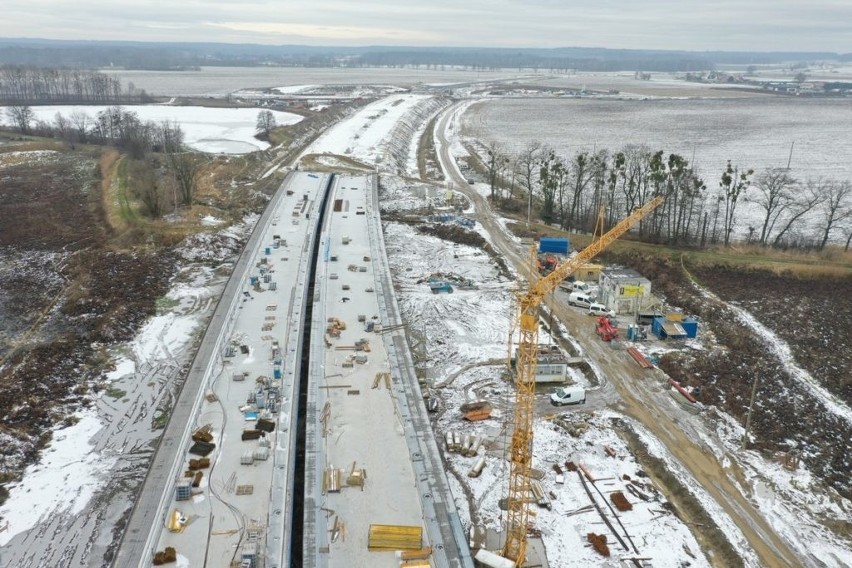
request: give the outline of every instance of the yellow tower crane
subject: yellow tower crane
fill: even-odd
[[[663,198],[658,196],[636,210],[584,249],[557,267],[552,273],[531,283],[527,291],[519,294],[517,300],[519,316],[516,324],[520,331],[516,369],[517,398],[514,415],[514,429],[511,443],[509,485],[507,503],[507,538],[501,555],[521,566],[526,556],[527,534],[530,512],[528,507],[530,491],[530,470],[532,463],[534,405],[535,395],[535,374],[537,361],[540,308],[545,295],[551,292],[568,276],[602,251],[663,202]]]

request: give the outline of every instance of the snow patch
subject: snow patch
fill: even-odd
[[[116,459],[93,451],[94,444],[89,441],[102,429],[103,425],[96,413],[90,410],[84,410],[74,416],[79,420],[74,426],[53,430],[53,442],[42,452],[39,463],[29,466],[25,471],[22,481],[8,485],[10,497],[0,510],[0,514],[8,528],[0,533],[0,546],[7,544],[14,536],[35,526],[48,516],[57,515],[76,515],[82,511],[92,496],[103,484]]]
[[[140,105],[129,105],[121,107],[126,111],[135,112],[142,121],[153,121],[158,123],[167,120],[179,123],[185,135],[185,144],[198,151],[214,153],[241,154],[269,148],[269,144],[255,138],[258,109],[248,108],[217,108],[192,106]],[[32,107],[36,119],[52,123],[57,112],[67,117],[76,112],[84,113],[93,120],[98,113],[110,107],[103,106],[87,106],[58,105]],[[301,121],[302,117],[296,114],[272,110],[278,125],[292,125]],[[5,108],[0,108],[0,120],[6,117]]]

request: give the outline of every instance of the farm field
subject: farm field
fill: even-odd
[[[569,159],[578,152],[600,150],[617,151],[628,145],[646,145],[652,150],[680,154],[692,163],[704,180],[710,194],[718,189],[720,177],[728,159],[742,170],[749,168],[758,173],[768,168],[784,168],[790,159],[791,176],[800,180],[823,177],[843,181],[852,180],[852,143],[845,125],[852,124],[852,106],[845,100],[817,99],[804,100],[788,97],[763,96],[742,98],[658,98],[643,100],[593,99],[493,99],[471,105],[462,118],[462,134],[487,143],[494,141],[510,155],[515,155],[535,140]],[[738,222],[743,231],[749,225],[760,226],[760,210],[745,198],[739,207]]]
[[[539,141],[564,155],[597,149],[616,150],[628,144],[644,145],[670,153],[679,153],[694,163],[705,177],[714,182],[729,158],[735,164],[760,171],[765,168],[786,166],[790,153],[790,144],[794,143],[791,165],[793,175],[803,178],[820,176],[852,180],[852,143],[846,135],[845,125],[852,122],[852,107],[844,100],[816,99],[805,100],[786,97],[765,96],[756,98],[675,98],[636,100],[599,99],[526,99],[492,100],[471,107],[463,121],[463,132],[484,140],[495,140],[511,152],[519,152],[530,142]]]

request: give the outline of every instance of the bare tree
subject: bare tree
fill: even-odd
[[[167,154],[179,152],[183,151],[184,138],[184,134],[179,123],[173,121],[165,120],[160,123],[157,130],[157,146],[160,151]]]
[[[534,141],[529,143],[525,149],[517,156],[515,163],[515,168],[518,173],[518,178],[521,184],[527,192],[528,204],[528,223],[531,212],[532,196],[535,185],[535,180],[539,158],[541,151],[541,142]]]
[[[161,217],[165,209],[165,197],[163,189],[158,183],[154,173],[156,165],[149,161],[143,161],[129,160],[128,174],[132,181],[135,192],[142,203],[145,214],[153,218],[157,218]]]
[[[175,182],[175,187],[178,194],[175,199],[175,206],[179,203],[186,206],[191,205],[197,188],[201,165],[198,156],[184,148],[184,134],[179,124],[171,121],[162,121],[156,129],[157,146],[164,155]]]
[[[751,183],[750,178],[754,172],[750,169],[741,173],[738,167],[732,166],[729,159],[725,170],[722,174],[720,182],[720,186],[724,200],[724,245],[728,246],[735,222],[735,214],[739,198],[747,191]]]
[[[85,112],[79,111],[74,111],[70,116],[70,121],[76,132],[77,139],[83,143],[87,143],[91,119]]]
[[[55,136],[59,137],[62,141],[72,149],[74,149],[80,140],[77,130],[71,120],[60,113],[57,112],[54,119],[54,124],[53,128]]]
[[[795,195],[787,211],[788,216],[785,220],[784,225],[775,237],[772,243],[774,247],[780,246],[785,235],[810,212],[825,200],[825,181],[820,179],[809,179],[805,185]]]
[[[567,228],[572,229],[576,228],[580,224],[579,216],[583,195],[586,191],[594,176],[594,169],[592,165],[594,157],[585,152],[577,153],[571,163],[571,175],[572,181],[571,202],[567,222]]]
[[[269,110],[264,110],[259,112],[257,117],[256,128],[259,133],[263,135],[264,138],[268,140],[271,132],[276,126],[276,120],[274,114]]]
[[[486,151],[488,158],[486,163],[488,179],[491,191],[491,199],[495,200],[498,187],[498,178],[500,173],[508,159],[505,155],[501,146],[496,142],[491,141],[487,146]]]
[[[539,174],[538,179],[539,189],[542,199],[542,204],[541,217],[544,222],[550,224],[555,220],[555,212],[556,197],[565,173],[565,167],[561,159],[555,153],[552,149],[547,148],[543,148],[540,155],[539,162]]]
[[[169,161],[169,165],[176,183],[179,195],[179,202],[186,206],[191,205],[197,188],[201,165],[197,156],[190,152],[174,152],[166,155]]]
[[[793,193],[798,183],[793,177],[789,175],[786,169],[778,168],[764,170],[757,178],[755,182],[756,196],[750,200],[762,209],[764,213],[759,239],[759,243],[765,245],[769,239],[772,232],[781,215],[791,206],[794,200]]]
[[[8,118],[16,128],[17,128],[24,134],[29,134],[31,124],[35,118],[35,114],[30,106],[23,105],[7,106],[6,113]]]
[[[822,250],[826,245],[830,237],[831,233],[839,224],[852,216],[852,183],[845,181],[841,182],[837,181],[832,181],[826,184],[826,192],[821,211],[821,221],[820,228],[822,232],[822,237],[818,248]]]

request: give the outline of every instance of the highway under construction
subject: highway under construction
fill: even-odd
[[[399,566],[393,551],[406,548],[412,560],[424,559],[436,566],[472,566],[471,558],[418,386],[388,271],[379,216],[375,175],[349,176],[294,171],[281,186],[257,226],[237,264],[201,344],[136,503],[114,563],[118,566],[166,564],[181,554],[194,566]]]

